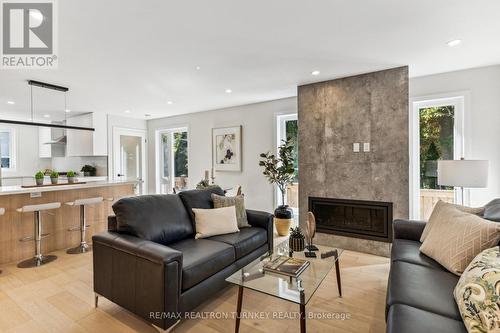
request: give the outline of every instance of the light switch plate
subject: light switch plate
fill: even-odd
[[[353,152],[360,152],[360,143],[354,143],[353,146]]]
[[[370,152],[370,143],[364,143],[363,146],[363,151],[366,152]]]

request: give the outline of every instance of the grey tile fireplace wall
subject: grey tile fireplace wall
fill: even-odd
[[[409,103],[408,66],[376,72],[300,86],[298,88],[299,158],[299,194],[300,224],[304,225],[310,197],[315,197],[392,202],[394,218],[409,218],[409,154],[408,150],[409,130]],[[331,234],[318,233],[315,241],[349,249],[383,255],[389,255],[389,244],[375,240],[355,238]],[[361,143],[361,152],[353,152],[353,143]],[[370,143],[370,152],[363,152],[363,143]]]

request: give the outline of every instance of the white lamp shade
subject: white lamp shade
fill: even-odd
[[[488,186],[488,161],[484,160],[438,160],[438,185],[447,186],[452,186],[470,188],[484,188]]]

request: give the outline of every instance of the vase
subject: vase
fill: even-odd
[[[305,248],[305,242],[304,238],[294,238],[290,237],[289,240],[289,248],[294,252],[300,252],[304,250]]]
[[[74,178],[76,177],[68,177],[68,183],[74,183],[76,179]]]
[[[50,178],[51,180],[52,185],[53,184],[57,184],[58,182],[58,178],[54,178],[52,177]]]
[[[36,185],[38,186],[42,186],[44,182],[44,179],[42,178],[40,179],[36,179]]]
[[[290,227],[293,221],[293,210],[287,205],[280,205],[275,209],[274,214],[274,220],[277,232],[279,236],[288,236]]]

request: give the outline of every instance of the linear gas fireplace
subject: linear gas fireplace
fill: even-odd
[[[309,210],[313,212],[316,218],[317,228],[318,232],[333,234],[343,236],[374,240],[385,242],[392,242],[392,231],[393,203],[387,202],[340,199],[313,197],[309,197]]]

